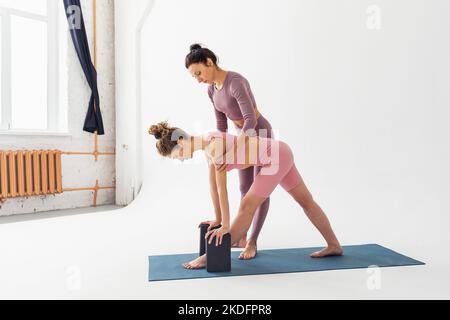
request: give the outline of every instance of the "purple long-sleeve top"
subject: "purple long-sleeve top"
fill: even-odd
[[[255,99],[251,90],[249,82],[241,74],[232,71],[228,71],[222,87],[219,91],[214,84],[208,86],[208,94],[214,106],[217,125],[217,130],[224,132],[227,132],[228,127],[227,122],[227,118],[233,121],[244,119],[244,124],[241,130],[245,133],[248,129],[254,129],[257,125],[257,121],[255,109],[256,105]]]

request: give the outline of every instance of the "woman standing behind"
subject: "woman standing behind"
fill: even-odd
[[[271,125],[267,119],[261,115],[257,107],[256,102],[247,79],[237,72],[224,70],[218,66],[218,60],[215,54],[207,48],[203,48],[200,44],[193,44],[190,48],[190,53],[186,56],[185,65],[193,77],[195,77],[199,83],[204,83],[209,84],[208,89],[208,95],[214,107],[218,131],[227,132],[228,128],[228,119],[232,120],[238,133],[238,143],[242,143],[246,136],[260,136],[266,138],[274,138]],[[257,240],[267,215],[270,203],[270,198],[267,198],[257,209],[252,224],[252,231],[247,241],[245,235],[238,243],[239,247],[245,247],[239,258],[242,259],[252,259],[256,256],[257,250]],[[239,171],[239,175],[241,199],[246,195],[261,168],[254,166]],[[219,171],[226,170],[226,163],[219,164],[215,163]]]

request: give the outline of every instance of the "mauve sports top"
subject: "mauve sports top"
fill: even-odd
[[[258,154],[256,161],[257,162],[252,165],[257,166],[266,167],[272,164],[276,164],[279,159],[276,157],[276,153],[272,153],[272,148],[279,146],[278,143],[283,143],[282,141],[278,141],[270,138],[257,137],[253,137],[249,139],[258,139],[258,147],[259,153],[257,150],[253,150]],[[224,132],[216,131],[205,133],[205,139],[209,145],[213,137],[219,137],[225,139],[226,143],[226,151],[229,152],[237,142],[237,136]],[[232,157],[224,160],[227,164],[227,171],[234,169],[240,169],[241,165],[245,163],[245,148],[243,144],[237,148],[237,157],[234,157],[234,153],[231,153]]]
[[[245,119],[242,131],[245,132],[249,129],[254,129],[257,124],[257,120],[255,110],[256,106],[256,102],[247,79],[237,72],[232,71],[228,71],[222,87],[219,91],[214,84],[208,86],[208,94],[214,106],[217,124],[217,130],[224,132],[227,132],[227,117],[233,121]]]

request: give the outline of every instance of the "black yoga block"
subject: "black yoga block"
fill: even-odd
[[[201,256],[205,254],[206,252],[205,237],[207,232],[207,230],[210,225],[208,224],[201,224],[200,227],[200,237],[199,256]],[[217,226],[212,229],[216,229],[221,227],[221,225]]]
[[[228,233],[223,236],[221,245],[216,246],[216,239],[215,236],[211,244],[208,244],[208,239],[205,239],[206,251],[207,257],[206,268],[207,272],[227,272],[231,271],[231,235]]]

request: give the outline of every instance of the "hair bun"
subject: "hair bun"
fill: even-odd
[[[190,46],[190,50],[191,52],[198,49],[202,49],[202,46],[199,44],[194,44]]]
[[[163,136],[169,134],[170,132],[170,127],[168,123],[164,121],[165,122],[161,122],[156,125],[152,125],[149,129],[149,134],[154,135],[157,140],[163,139],[162,138]]]

